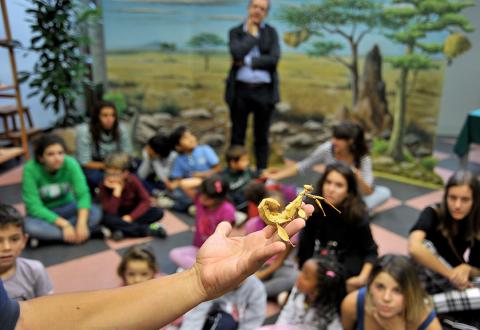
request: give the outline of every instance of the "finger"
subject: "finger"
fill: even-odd
[[[309,217],[312,215],[312,214],[314,210],[314,206],[310,204],[308,204],[302,203],[302,207],[305,212],[306,212],[308,218]]]
[[[253,258],[255,261],[259,266],[265,263],[268,259],[277,254],[284,251],[286,247],[285,243],[278,241],[277,241],[257,249],[256,250],[253,255]]]
[[[215,233],[213,234],[218,234],[224,236],[224,237],[228,237],[232,230],[232,227],[230,223],[226,221],[222,221],[216,228]]]

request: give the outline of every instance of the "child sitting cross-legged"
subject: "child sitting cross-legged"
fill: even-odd
[[[51,282],[45,269],[42,263],[38,261],[20,257],[28,238],[24,230],[24,217],[12,206],[4,204],[0,204],[0,279],[4,282],[5,288],[9,297],[14,300],[21,301],[28,300],[37,297],[51,294],[53,291]]]
[[[100,192],[99,196],[104,213],[103,224],[113,231],[113,240],[121,240],[124,236],[135,237],[153,236],[164,238],[167,236],[165,229],[156,222],[163,217],[163,210],[159,208],[151,206],[149,195],[138,178],[129,172],[130,160],[130,155],[123,153],[115,153],[108,156],[105,160],[105,177],[103,182],[100,186]]]

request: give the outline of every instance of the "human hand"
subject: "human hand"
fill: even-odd
[[[130,223],[134,220],[133,219],[130,215],[124,215],[123,217],[122,215],[122,220],[126,222]]]
[[[81,243],[85,241],[89,238],[90,234],[89,228],[88,228],[87,224],[84,224],[78,223],[76,227],[76,243]]]
[[[470,265],[464,263],[457,266],[452,269],[452,272],[449,278],[450,282],[456,287],[461,290],[465,289],[472,285],[469,281],[470,273],[472,269]]]
[[[62,227],[63,241],[67,242],[68,243],[76,243],[76,234],[75,230],[71,224],[69,224]]]
[[[196,262],[193,268],[200,282],[200,289],[205,299],[213,299],[236,287],[248,276],[252,274],[262,266],[264,262],[274,255],[285,250],[287,246],[280,239],[276,233],[276,228],[272,226],[267,226],[263,230],[255,232],[243,237],[228,237],[232,229],[231,225],[227,222],[223,222],[218,225],[214,234],[209,237],[198,252]],[[305,224],[303,219],[298,218],[289,223],[285,228],[289,236],[293,236],[303,228]],[[314,210],[312,205],[305,205],[304,209],[309,216]]]
[[[255,37],[257,37],[258,36],[259,28],[258,24],[257,24],[250,18],[249,17],[246,23],[247,31],[247,32]]]
[[[346,281],[347,292],[351,292],[362,287],[366,284],[367,280],[360,276],[355,276],[348,278]]]

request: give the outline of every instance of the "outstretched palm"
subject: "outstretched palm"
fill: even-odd
[[[222,222],[217,228],[214,234],[208,238],[204,245],[200,248],[195,266],[200,275],[201,281],[207,295],[210,299],[220,295],[236,287],[248,276],[258,270],[265,261],[272,256],[282,251],[286,248],[285,243],[280,242],[276,232],[276,228],[269,226],[260,231],[255,232],[243,237],[228,237],[231,230],[231,225],[226,222]],[[293,235],[299,231],[304,225],[304,219],[296,219],[285,227],[289,235]],[[307,214],[311,214],[313,210],[313,206],[307,205],[304,207]]]

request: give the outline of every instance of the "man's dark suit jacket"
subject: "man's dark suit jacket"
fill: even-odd
[[[260,57],[252,58],[252,68],[264,70],[268,71],[271,75],[271,86],[273,90],[273,104],[280,101],[279,92],[277,66],[280,56],[280,49],[277,31],[271,26],[265,23],[259,32],[259,38],[254,37],[243,30],[243,23],[229,30],[229,46],[232,57],[232,66],[226,82],[225,101],[232,108],[235,97],[235,84],[237,72],[240,66],[233,64],[236,62],[243,62],[244,58],[253,47],[257,44],[261,53]]]

